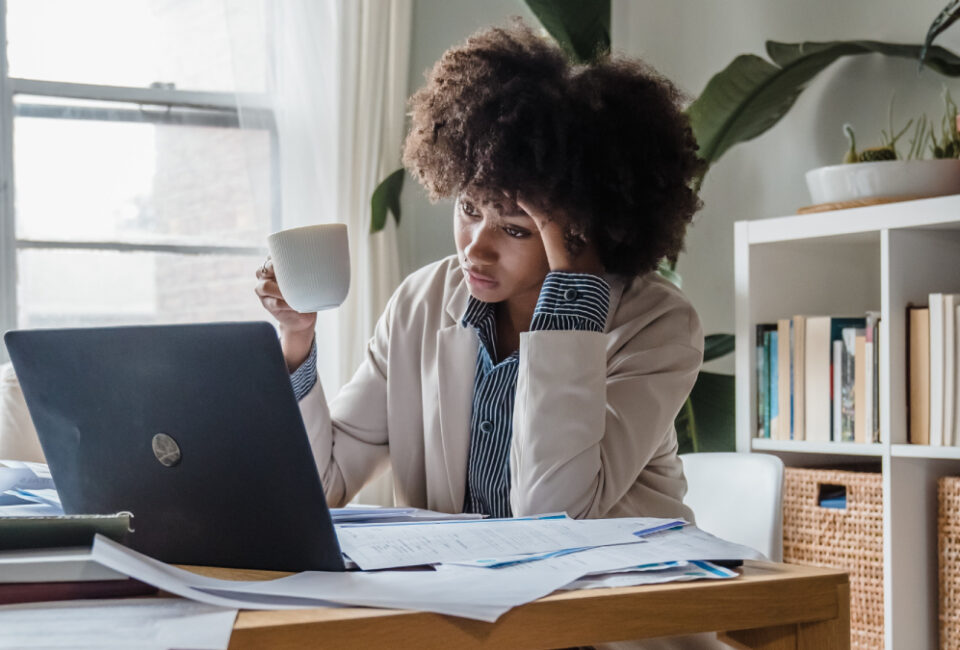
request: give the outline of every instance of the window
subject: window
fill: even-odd
[[[276,185],[276,137],[266,100],[267,38],[261,0],[0,0],[0,33],[8,42],[0,85],[0,188],[11,188],[0,203],[0,327],[7,328],[262,319],[266,316],[253,293],[253,271],[263,259],[266,233],[275,228],[279,210]],[[258,129],[241,125],[240,114],[257,116]]]

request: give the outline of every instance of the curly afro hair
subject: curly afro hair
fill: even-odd
[[[675,258],[681,249],[687,225],[701,205],[692,185],[705,169],[686,116],[681,109],[683,97],[677,87],[638,60],[606,57],[588,65],[573,65],[558,46],[536,34],[518,18],[508,27],[489,28],[469,37],[464,44],[447,50],[427,75],[427,83],[408,100],[413,124],[404,144],[403,162],[428,192],[431,201],[455,197],[468,186],[496,189],[533,198],[560,216],[568,232],[568,244],[573,252],[578,241],[593,241],[608,272],[634,276],[654,270],[663,257]]]

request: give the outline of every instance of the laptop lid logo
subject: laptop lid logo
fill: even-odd
[[[159,462],[166,467],[174,467],[181,461],[181,451],[176,441],[170,436],[164,433],[157,433],[152,440],[152,447],[154,454]]]

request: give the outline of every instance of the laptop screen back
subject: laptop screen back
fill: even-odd
[[[302,420],[275,332],[267,322],[11,331],[4,338],[66,513],[111,513],[128,510],[134,514],[130,547],[171,563],[283,570],[343,570],[342,559]]]

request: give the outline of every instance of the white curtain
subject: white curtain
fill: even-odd
[[[399,166],[404,126],[413,0],[280,0],[266,4],[273,64],[267,75],[269,98],[276,124],[282,228],[325,222],[347,223],[350,241],[351,285],[347,300],[339,309],[321,313],[317,322],[318,368],[327,398],[333,397],[358,367],[378,316],[401,279],[395,225],[391,219],[384,231],[370,235],[370,198],[379,181]],[[392,503],[391,479],[388,475],[365,489],[357,500],[388,505]],[[234,39],[236,76],[250,73],[241,64],[244,45],[240,37]],[[241,122],[253,126],[262,116],[241,111]],[[239,36],[242,26],[231,25],[231,30]]]

